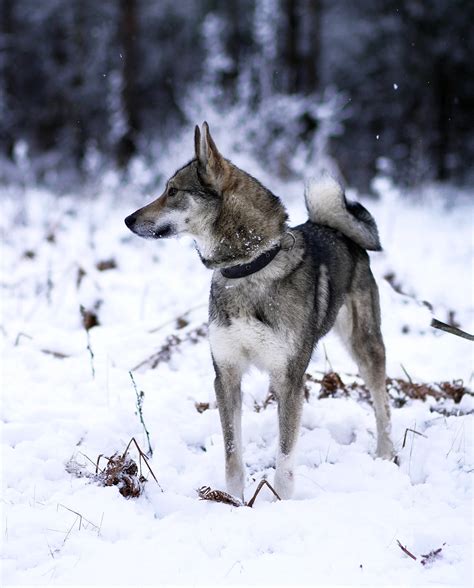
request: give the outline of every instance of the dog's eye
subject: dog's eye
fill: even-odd
[[[168,196],[173,196],[177,194],[178,190],[176,188],[172,187],[171,186],[168,190]]]

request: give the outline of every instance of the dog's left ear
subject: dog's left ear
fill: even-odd
[[[195,144],[195,152],[199,165],[201,173],[205,179],[211,182],[218,182],[223,175],[225,164],[225,160],[220,153],[211,135],[208,123],[204,122],[200,131],[196,125],[194,138]]]

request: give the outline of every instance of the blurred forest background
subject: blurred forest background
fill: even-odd
[[[171,143],[184,133],[191,147],[192,126],[204,118],[228,136],[235,149],[245,150],[272,173],[285,180],[330,160],[350,185],[367,191],[375,174],[383,172],[399,184],[412,187],[431,180],[463,184],[472,182],[474,99],[474,78],[472,74],[474,2],[467,0],[0,0],[0,182],[6,184],[25,174],[33,181],[60,187],[63,179],[85,181],[109,167],[125,172],[138,157],[153,167]],[[192,156],[191,148],[182,157]]]

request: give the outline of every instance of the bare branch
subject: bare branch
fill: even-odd
[[[457,327],[444,323],[434,318],[433,318],[431,322],[432,327],[443,331],[460,337],[474,342],[474,335],[468,333],[462,330]]]
[[[246,505],[251,508],[252,508],[255,501],[257,497],[264,485],[266,485],[279,501],[282,499],[280,497],[274,489],[266,479],[262,479],[259,483],[255,492],[253,496],[250,500]]]
[[[417,557],[411,553],[408,549],[401,544],[399,540],[397,540],[397,543],[401,550],[407,555],[411,558],[416,561],[417,559]]]

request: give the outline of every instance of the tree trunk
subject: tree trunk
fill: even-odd
[[[298,93],[309,94],[315,92],[318,86],[318,63],[320,52],[320,36],[321,0],[283,0],[284,36],[286,42],[282,52],[286,76],[285,90],[289,93]]]
[[[435,144],[436,178],[441,181],[448,179],[448,169],[446,161],[449,147],[450,106],[450,80],[448,75],[446,75],[446,67],[443,59],[439,59],[435,68],[435,85],[434,90],[436,93],[437,117],[437,138]]]
[[[137,136],[139,131],[138,110],[136,96],[136,79],[135,74],[137,66],[136,49],[137,27],[137,4],[136,0],[120,0],[120,44],[122,48],[123,69],[122,94],[122,101],[126,128],[124,133],[120,139],[117,148],[117,162],[120,167],[126,167],[130,159],[137,151]]]
[[[13,0],[2,0],[0,16],[0,34],[2,38],[3,52],[4,56],[1,70],[4,99],[4,107],[5,111],[1,114],[2,120],[0,129],[0,146],[8,158],[13,159],[14,147],[15,142],[12,130],[16,127],[14,104],[15,90],[15,83],[13,69],[14,58],[13,54],[14,50],[14,27]]]

